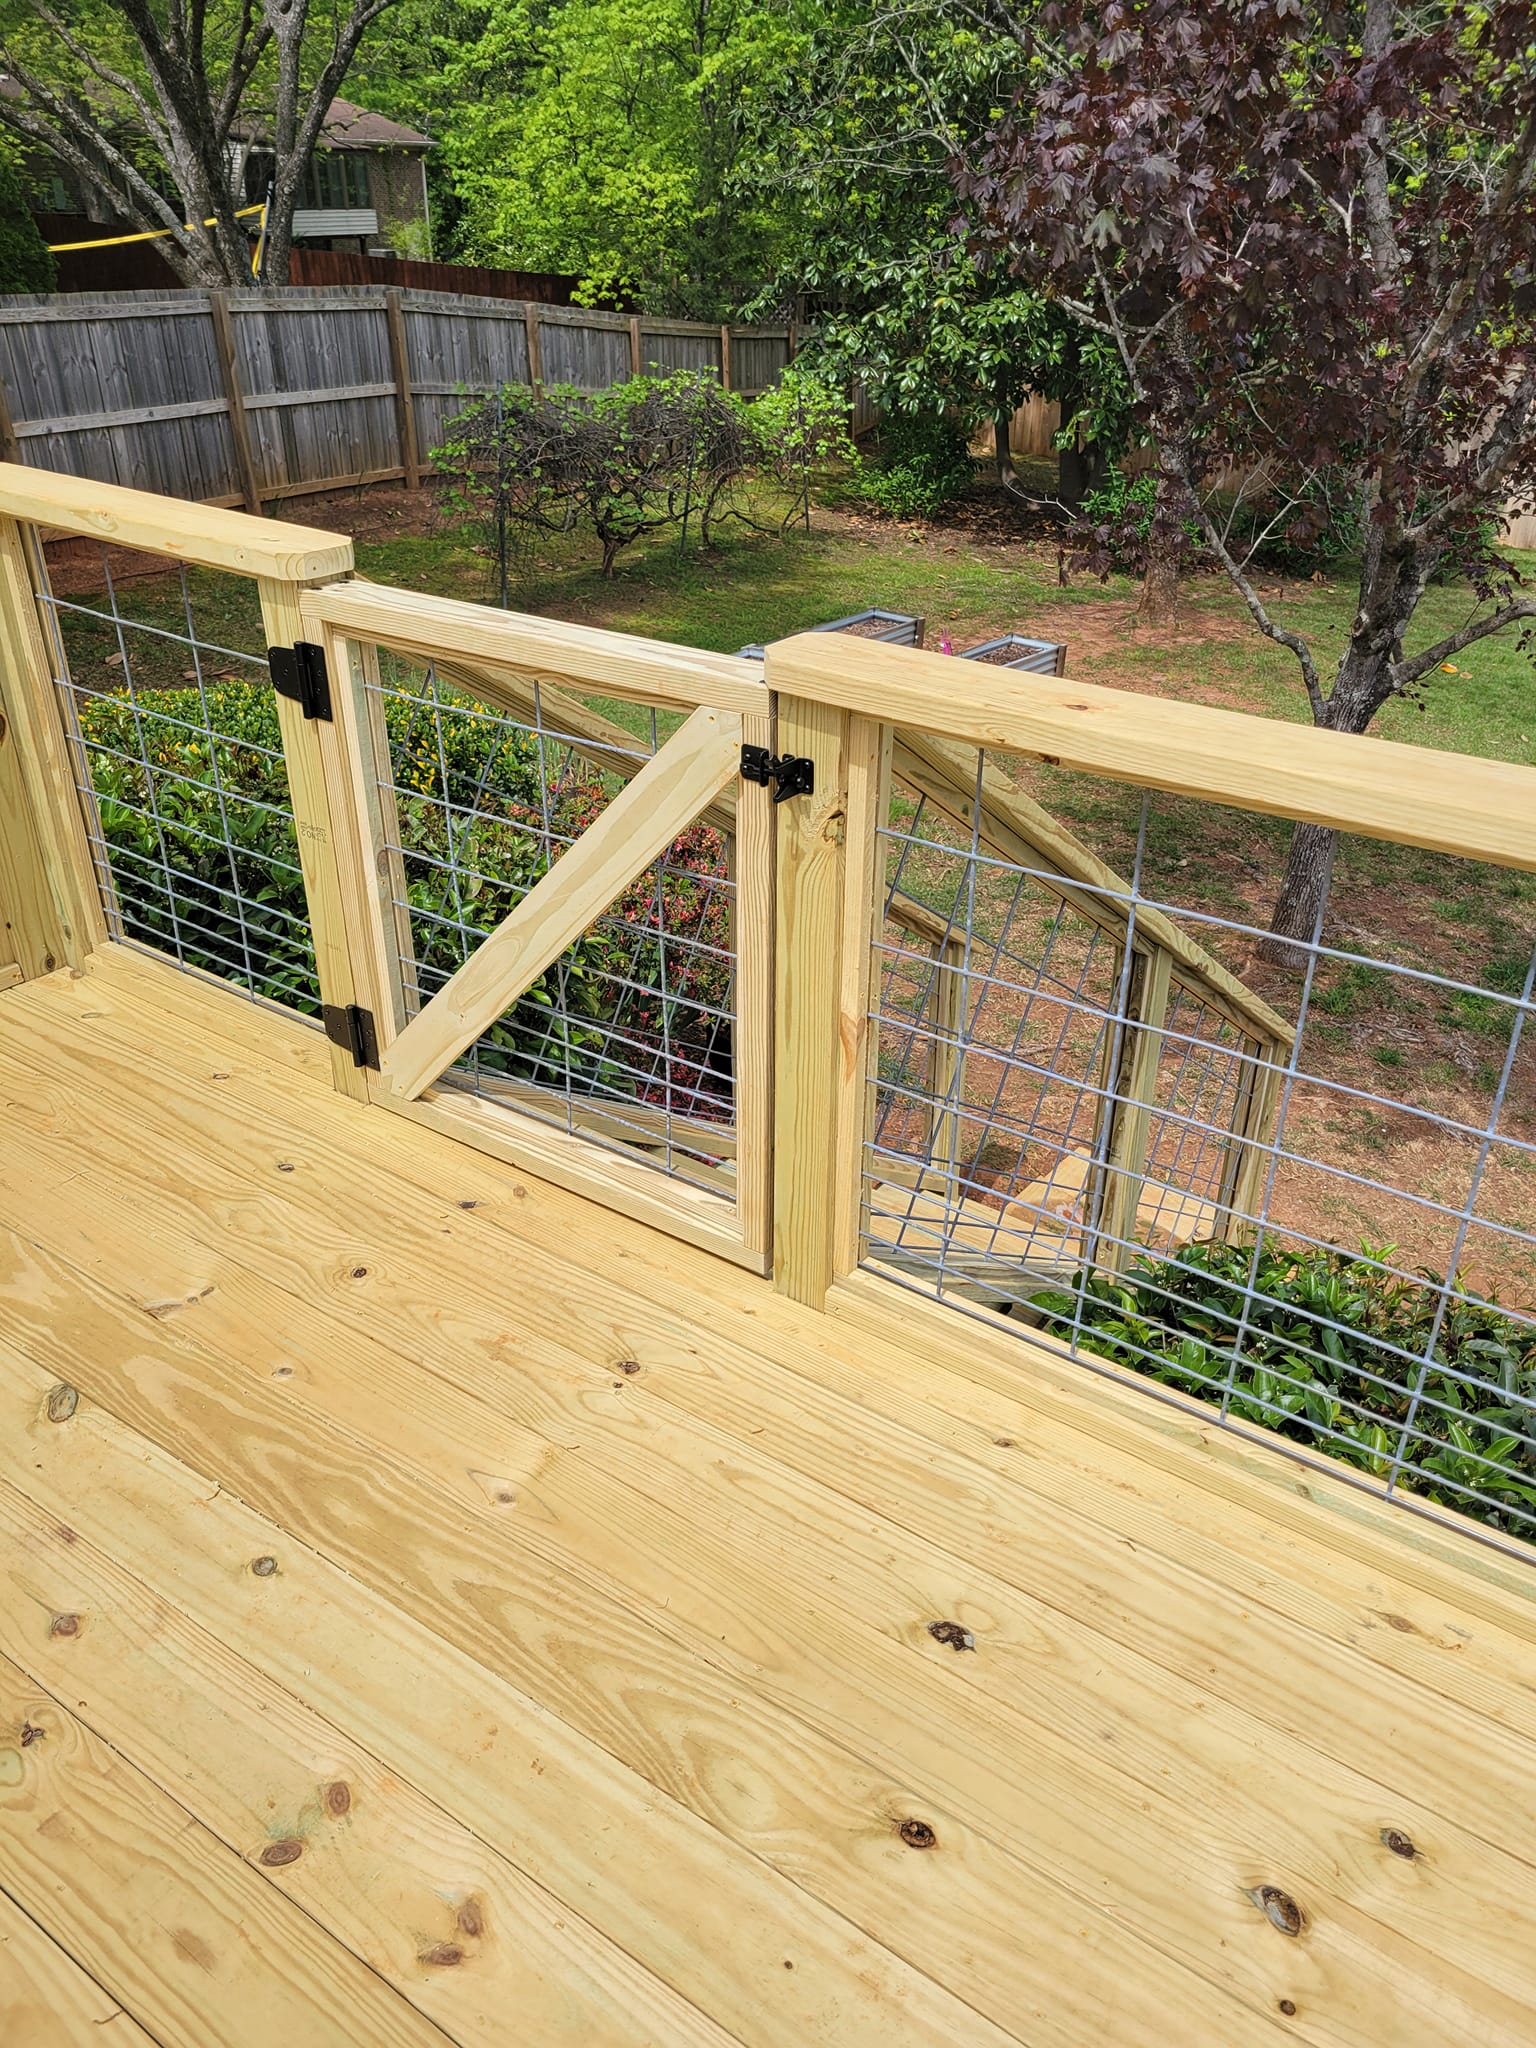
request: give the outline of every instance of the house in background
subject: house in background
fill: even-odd
[[[331,103],[294,218],[293,239],[304,246],[429,260],[432,252],[425,161],[431,138],[339,98]],[[255,203],[265,196],[272,174],[272,158],[259,131],[250,132],[244,178],[247,203]]]
[[[425,165],[430,137],[338,98],[331,103],[293,220],[295,249],[337,250],[366,255],[430,258],[431,236]],[[135,232],[130,222],[99,218],[65,166],[38,152],[23,161],[22,171],[39,228],[50,245]],[[58,288],[63,291],[173,288],[181,282],[151,241],[63,254],[58,259]],[[239,142],[245,158],[240,172],[246,204],[259,203],[269,188],[273,159],[263,127],[253,122]],[[0,77],[0,93],[19,91],[12,80]]]

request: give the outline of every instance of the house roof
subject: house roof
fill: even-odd
[[[329,149],[390,149],[403,151],[424,150],[434,147],[431,137],[337,97],[331,103],[320,130],[320,146]],[[264,116],[249,116],[236,119],[234,132],[248,138],[268,132]],[[25,96],[22,88],[10,74],[0,73],[0,97],[19,99]]]
[[[337,98],[332,101],[320,133],[320,146],[330,149],[370,149],[425,150],[434,146],[429,137],[381,115],[362,109],[343,99]]]

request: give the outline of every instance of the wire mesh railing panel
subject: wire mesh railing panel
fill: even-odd
[[[443,1080],[649,1163],[670,1175],[734,1200],[735,891],[729,822],[712,812],[681,834],[461,1057]],[[390,763],[390,784],[382,791],[400,942],[399,971],[408,1016],[428,1003],[662,746],[677,720],[615,703],[597,707],[530,682],[526,709],[493,708],[424,667],[381,649],[370,693]]]
[[[1105,931],[1038,880],[977,855],[921,797],[914,803],[899,792],[883,837],[886,898],[877,942],[875,1032],[878,1053],[864,1189],[867,1235],[876,1254],[945,1292],[995,1289],[1015,1297],[1071,1264],[1079,1249],[1089,1159],[1097,1127],[1119,959]]]
[[[1214,1203],[1223,1201],[1235,1162],[1234,1133],[1260,1050],[1250,1034],[1197,993],[1176,983],[1172,988],[1166,1014],[1166,1036],[1160,1049],[1153,1112],[1149,1119],[1147,1167],[1152,1180]]]
[[[979,799],[971,844],[897,792],[886,829],[886,918],[875,942],[877,1069],[872,1075],[865,1181],[865,1256],[901,1283],[1046,1333],[1095,1370],[1135,1372],[1308,1459],[1325,1458],[1424,1511],[1458,1510],[1496,1538],[1536,1538],[1536,877],[1340,836],[1301,931],[1270,929],[1287,855],[1288,825],[995,759],[1026,794],[1089,826],[1124,880],[1093,886],[988,850]],[[1177,962],[1162,1010],[1144,1022],[1145,962],[1174,929],[1240,977],[1238,998]]]
[[[182,568],[128,578],[105,546],[64,561],[39,599],[53,674],[63,702],[87,828],[110,933],[247,990],[251,996],[312,1014],[320,1008],[313,943],[259,603],[250,581]]]

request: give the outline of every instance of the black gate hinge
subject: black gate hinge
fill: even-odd
[[[329,679],[323,649],[319,644],[301,641],[291,647],[273,646],[268,649],[268,662],[274,688],[278,693],[300,703],[305,719],[332,719]]]
[[[796,796],[813,794],[814,790],[814,761],[807,757],[775,756],[765,747],[742,744],[740,771],[744,779],[763,786],[774,783],[774,803],[781,803]]]
[[[356,1067],[377,1070],[379,1066],[375,1021],[371,1010],[353,1004],[345,1006],[325,1005],[321,1008],[325,1033],[329,1041],[350,1053]]]

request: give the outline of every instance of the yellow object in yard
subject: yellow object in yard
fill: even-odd
[[[159,230],[136,232],[130,234],[49,246],[50,253],[62,253],[116,246],[164,237],[175,232],[171,227]],[[264,237],[265,230],[266,200],[238,210],[234,217],[238,219],[254,214],[261,214],[260,235]],[[212,226],[217,224],[217,217],[207,217],[200,225]],[[182,225],[189,230],[196,224],[188,222]]]

